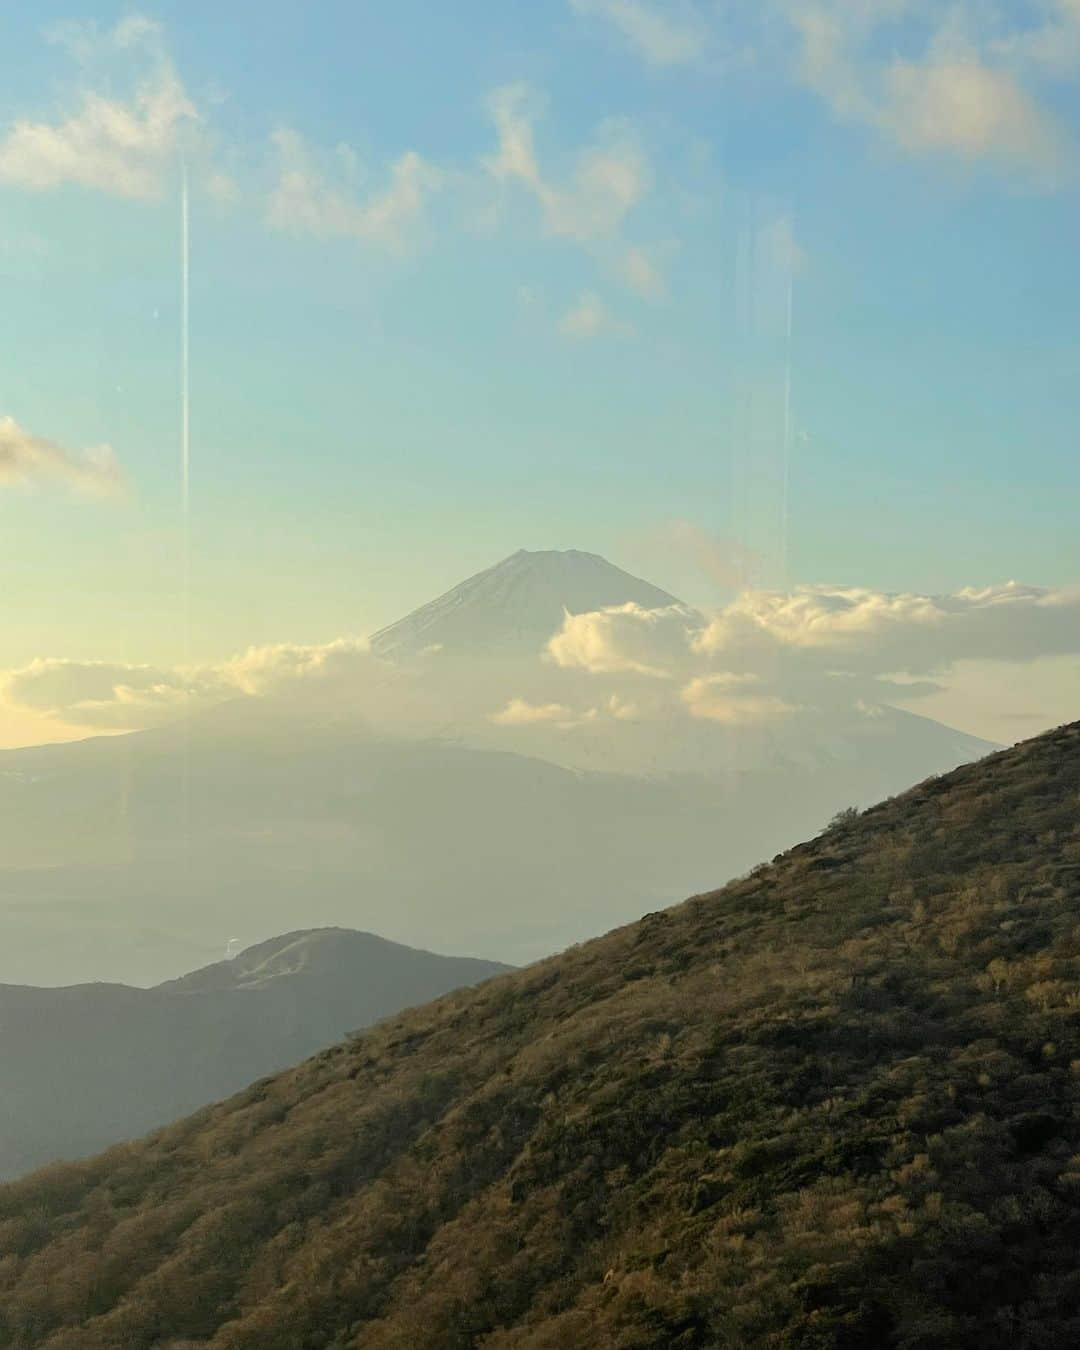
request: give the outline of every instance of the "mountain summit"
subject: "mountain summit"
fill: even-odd
[[[679,603],[674,596],[626,572],[596,554],[575,550],[518,551],[495,565],[471,577],[439,597],[373,635],[370,643],[375,654],[391,658],[418,654],[424,650],[538,652],[561,625],[564,612],[579,613],[632,602],[651,609]]]
[[[94,983],[55,988],[0,984],[0,1178],[61,1157],[80,1156],[145,1131],[232,1092],[256,1078],[278,1070],[393,1012],[509,970],[504,964],[469,958],[442,956],[389,941],[367,932],[332,927],[292,932],[247,948],[236,956],[149,989],[110,983]]]

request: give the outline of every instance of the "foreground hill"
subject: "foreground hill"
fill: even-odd
[[[149,990],[105,983],[53,988],[0,985],[0,1176],[10,1177],[58,1157],[79,1157],[136,1135],[229,1094],[257,1078],[294,1063],[389,1014],[510,969],[495,962],[441,956],[392,943],[368,933],[334,928],[292,933],[257,945],[231,958]]]
[[[743,879],[532,967],[409,1013],[137,1144],[0,1189],[0,1344],[56,1350],[161,1346],[296,1350],[300,1347],[902,1347],[906,1350],[1075,1346],[1080,1340],[1080,999],[1080,724],[954,772],[838,825]]]

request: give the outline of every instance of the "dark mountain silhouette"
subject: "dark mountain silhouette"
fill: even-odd
[[[742,879],[543,962],[401,1016],[146,1139],[79,1165],[55,1166],[0,1190],[0,1342],[19,1350],[205,1345],[225,1350],[294,1350],[298,1347],[772,1347],[1053,1350],[1080,1343],[1076,1250],[1080,1237],[1080,1034],[1076,993],[1080,954],[1080,723],[919,786],[833,827]]]
[[[388,1014],[509,969],[495,962],[442,956],[401,946],[367,933],[336,929],[296,932],[256,945],[227,960],[148,990],[107,983],[54,988],[0,985],[0,1175],[9,1177],[53,1159],[79,1157],[133,1136],[228,1094],[252,1080],[293,1063]]]

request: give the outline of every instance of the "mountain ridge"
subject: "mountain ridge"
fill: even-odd
[[[297,1061],[355,1029],[409,1005],[511,969],[503,962],[436,955],[355,930],[327,928],[294,931],[246,948],[233,957],[147,989],[103,981],[55,987],[0,984],[0,1176],[11,1176],[59,1157],[83,1156],[229,1094],[253,1079]]]
[[[398,1017],[127,1149],[0,1188],[0,1237],[13,1257],[0,1275],[0,1327],[14,1350],[85,1350],[172,1342],[235,1350],[295,1350],[296,1345],[547,1350],[585,1345],[929,1350],[1066,1350],[1080,1335],[1073,1253],[1080,1238],[1080,1033],[1073,994],[1080,969],[1080,723],[940,776],[838,823],[742,878],[551,958]]]

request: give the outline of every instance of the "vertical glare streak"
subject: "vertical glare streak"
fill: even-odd
[[[789,486],[792,439],[792,413],[791,409],[792,389],[793,298],[794,294],[794,258],[789,263],[787,282],[783,445],[781,520],[781,580],[785,590],[789,585]]]
[[[181,189],[181,495],[183,542],[184,652],[185,664],[190,661],[190,428],[189,403],[189,293],[190,263],[189,210],[187,165],[183,162]]]
[[[181,353],[181,469],[183,648],[185,667],[189,667],[191,658],[191,568],[190,523],[190,248],[188,176],[186,161],[181,161]],[[186,684],[181,773],[182,822],[185,862],[190,866],[191,852],[190,696],[190,686]]]

